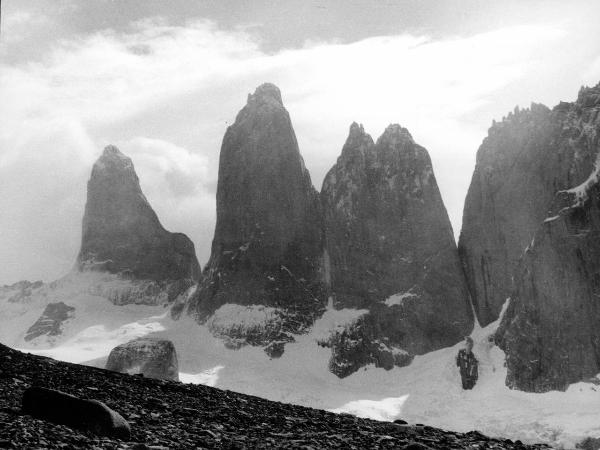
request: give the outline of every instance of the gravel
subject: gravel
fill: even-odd
[[[252,448],[300,448],[307,449],[330,448],[358,449],[373,448],[494,449],[522,449],[547,448],[546,444],[526,445],[516,441],[489,438],[476,431],[461,433],[445,431],[428,426],[376,421],[283,403],[209,387],[121,374],[91,367],[65,363],[16,351],[0,344],[0,448],[37,448],[60,449],[75,448],[116,449],[217,448],[235,449]],[[21,403],[24,390],[33,385],[53,388],[79,397],[99,400],[122,415],[131,425],[131,442],[106,438],[36,419],[21,412]]]

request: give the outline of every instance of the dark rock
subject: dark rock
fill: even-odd
[[[454,344],[471,331],[473,321],[467,289],[461,268],[450,222],[439,191],[427,151],[414,142],[409,132],[398,125],[390,125],[375,143],[359,124],[354,123],[336,164],[325,177],[321,194],[326,232],[326,272],[334,297],[334,306],[338,308],[366,308],[369,312],[344,331],[332,337],[333,358],[329,367],[340,376],[347,376],[362,366],[372,363],[387,369],[410,363],[412,356]]]
[[[278,358],[282,356],[284,352],[284,348],[285,342],[275,341],[267,345],[264,350],[270,358]]]
[[[528,109],[515,111],[491,127],[478,152],[476,166],[465,203],[459,249],[474,305],[481,324],[485,325],[498,318],[502,306],[511,293],[513,275],[523,252],[530,243],[541,222],[545,219],[556,192],[577,185],[586,179],[595,160],[595,152],[591,150],[589,141],[598,118],[595,88],[581,89],[576,103],[563,103],[551,110],[542,105],[534,104]]]
[[[23,412],[37,418],[59,424],[66,425],[70,427],[92,432],[96,434],[126,440],[130,438],[130,426],[121,415],[109,408],[102,402],[95,400],[85,400],[56,390],[39,387],[31,387],[24,391],[22,402]]]
[[[492,126],[477,153],[476,166],[465,202],[462,228],[459,241],[459,251],[476,313],[480,322],[484,326],[497,319],[503,304],[510,295],[512,276],[522,252],[529,243],[541,220],[545,217],[546,209],[556,189],[560,187],[558,174],[568,162],[562,159],[553,143],[556,133],[552,123],[552,112],[543,105],[532,104],[531,109],[518,110]]]
[[[600,448],[600,438],[596,438],[588,437],[576,445],[577,450],[578,449],[587,450],[599,450]]]
[[[428,446],[420,443],[414,442],[413,442],[401,447],[402,450],[429,450],[432,448]]]
[[[260,305],[275,308],[279,317],[277,326],[269,329],[253,330],[249,336],[239,329],[238,342],[262,345],[276,340],[281,341],[289,340],[288,334],[303,332],[324,309],[325,299],[321,270],[321,261],[323,245],[318,194],[314,189],[300,153],[289,115],[283,105],[279,89],[270,83],[257,88],[254,94],[248,96],[248,103],[238,114],[234,124],[228,128],[221,147],[217,193],[217,220],[210,259],[203,273],[203,279],[188,309],[203,323],[220,307],[229,303],[241,305]]]
[[[564,106],[552,112],[550,119],[554,128],[552,145],[544,149],[543,159],[562,162],[545,175],[554,180],[554,200],[545,206],[546,218],[541,220],[524,253],[514,276],[515,283],[510,303],[497,333],[497,342],[506,353],[507,385],[512,388],[536,392],[566,389],[569,384],[590,378],[600,371],[600,306],[597,300],[600,294],[600,192],[598,171],[600,118],[595,100],[600,91],[600,85],[580,91],[579,99],[568,108]],[[534,164],[546,164],[537,160]]]
[[[392,422],[394,423],[404,425],[408,424],[409,423],[404,420],[400,419],[397,419]]]
[[[59,336],[62,332],[62,324],[73,316],[75,309],[74,307],[69,306],[62,302],[50,303],[47,305],[39,319],[28,329],[24,338],[25,341],[29,341],[43,335],[52,336]]]
[[[107,360],[106,369],[123,373],[136,374],[140,374],[146,377],[157,379],[166,379],[178,381],[178,362],[175,348],[172,342],[168,340],[155,339],[149,338],[139,338],[120,345],[112,349]]]
[[[148,279],[158,281],[167,280],[198,279],[199,269],[193,244],[188,237],[180,233],[171,233],[164,229],[155,213],[142,192],[132,161],[113,146],[107,146],[101,156],[94,165],[88,185],[87,201],[83,221],[82,241],[77,263],[79,270],[101,270],[138,279]]]

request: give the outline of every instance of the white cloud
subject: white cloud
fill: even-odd
[[[12,12],[9,14],[2,14],[2,44],[5,45],[13,44],[26,38],[33,28],[38,27],[46,23],[46,18],[43,16],[34,14],[25,10],[10,11]]]
[[[421,36],[376,37],[349,44],[312,42],[301,49],[282,51],[272,56],[261,52],[257,42],[243,31],[223,32],[210,22],[192,22],[184,26],[174,26],[156,20],[137,23],[127,34],[110,30],[61,42],[44,60],[20,65],[0,64],[0,145],[1,227],[13,229],[13,233],[0,235],[0,254],[8,255],[14,270],[0,270],[0,283],[18,278],[51,278],[71,264],[77,250],[86,179],[93,161],[106,143],[116,143],[134,160],[144,191],[167,228],[191,234],[202,262],[207,260],[214,223],[214,196],[219,145],[227,122],[231,124],[247,93],[266,80],[279,84],[296,130],[304,158],[317,186],[340,152],[351,120],[361,121],[376,139],[389,122],[399,122],[410,130],[417,141],[429,149],[455,230],[460,223],[463,201],[470,178],[476,150],[491,120],[505,112],[505,105],[530,101],[521,97],[505,98],[507,85],[535,79],[537,72],[548,69],[547,47],[564,41],[565,32],[556,27],[536,25],[506,28],[483,34],[440,41]],[[63,208],[60,220],[55,218],[57,204]],[[36,270],[26,267],[34,259]]]
[[[136,137],[131,140],[117,143],[121,150],[132,158],[137,172],[140,176],[141,187],[165,228],[171,231],[184,232],[195,241],[198,252],[206,258],[212,238],[212,228],[206,225],[215,221],[216,205],[214,191],[216,184],[216,172],[210,170],[208,158],[204,155],[194,153],[186,149],[165,141],[143,137]]]

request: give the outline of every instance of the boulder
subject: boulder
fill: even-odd
[[[24,413],[40,419],[105,436],[129,441],[131,433],[130,426],[121,415],[108,407],[100,401],[83,399],[56,390],[33,386],[24,391],[22,401],[22,409]]]
[[[413,356],[454,344],[471,331],[473,320],[468,294],[450,222],[439,191],[427,150],[415,143],[407,129],[391,124],[375,144],[361,125],[353,123],[340,157],[324,179],[321,195],[326,239],[327,273],[335,308],[354,308],[367,309],[368,313],[331,338],[332,353],[330,369],[339,376],[345,376],[370,363],[387,369],[410,363]]]
[[[326,298],[323,281],[322,262],[323,244],[319,198],[302,159],[289,115],[283,104],[280,91],[276,86],[267,83],[259,86],[236,117],[235,123],[227,129],[221,146],[217,191],[217,218],[210,259],[203,273],[203,278],[194,297],[188,306],[188,311],[203,323],[220,309],[218,316],[222,317],[226,311],[235,311],[236,324],[232,324],[241,342],[264,346],[274,341],[290,341],[292,333],[304,332],[323,311]],[[254,319],[255,311],[267,307],[277,321],[277,326],[257,327]],[[244,323],[252,322],[252,329],[246,337]],[[249,308],[234,308],[231,304],[247,306]],[[251,316],[246,320],[245,313]]]
[[[172,342],[168,340],[148,338],[138,338],[116,347],[112,349],[107,360],[106,369],[122,373],[137,374],[141,374],[146,377],[158,379],[179,380],[178,363],[175,347]]]

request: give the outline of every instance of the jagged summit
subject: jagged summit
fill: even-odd
[[[600,104],[600,82],[593,87],[583,86],[581,87],[578,94],[577,103],[581,104],[586,107],[593,106]]]
[[[378,140],[379,141],[396,142],[400,141],[410,143],[414,142],[412,136],[408,130],[398,124],[391,124],[386,127],[383,133]]]
[[[115,145],[107,145],[103,150],[101,155],[94,164],[92,170],[92,174],[96,171],[107,171],[111,172],[111,175],[106,175],[114,178],[121,177],[125,183],[128,180],[139,185],[139,180],[135,172],[132,160],[121,152]],[[140,194],[142,189],[138,186]],[[133,189],[136,189],[134,185]]]
[[[342,332],[332,335],[329,344],[333,350],[330,369],[339,376],[346,376],[368,363],[387,368],[409,364],[414,355],[455,343],[471,330],[472,315],[468,305],[468,296],[449,220],[437,186],[427,151],[415,143],[407,129],[391,124],[375,143],[359,124],[353,123],[337,163],[326,175],[321,193],[329,269],[330,287],[336,308],[357,308],[364,314]]]
[[[253,94],[248,94],[248,99],[247,101],[248,105],[261,104],[269,103],[270,104],[275,104],[283,107],[283,103],[280,90],[277,86],[271,83],[263,83],[262,85],[258,86]]]
[[[199,270],[193,243],[185,235],[178,233],[171,233],[165,230],[143,193],[131,159],[125,155],[116,146],[108,145],[95,163],[88,184],[87,199],[82,227],[82,240],[80,252],[77,259],[78,270],[95,269],[103,270],[113,273],[123,273],[138,279],[163,280],[197,279]]]
[[[117,147],[111,144],[110,144],[106,146],[105,147],[103,151],[102,156],[108,156],[115,155],[122,158],[127,158]]]
[[[345,146],[349,143],[358,140],[367,139],[372,141],[371,136],[365,132],[363,124],[360,124],[354,121],[350,126],[349,130],[349,134]]]
[[[360,124],[354,121],[353,121],[351,125],[350,124],[349,138],[351,137],[363,135],[365,134],[365,132],[363,124]]]
[[[374,144],[372,137],[367,133],[365,131],[363,125],[353,122],[350,127],[347,139],[342,149],[341,155],[338,158],[338,162],[355,157],[360,157],[364,158],[368,153],[372,153]]]

